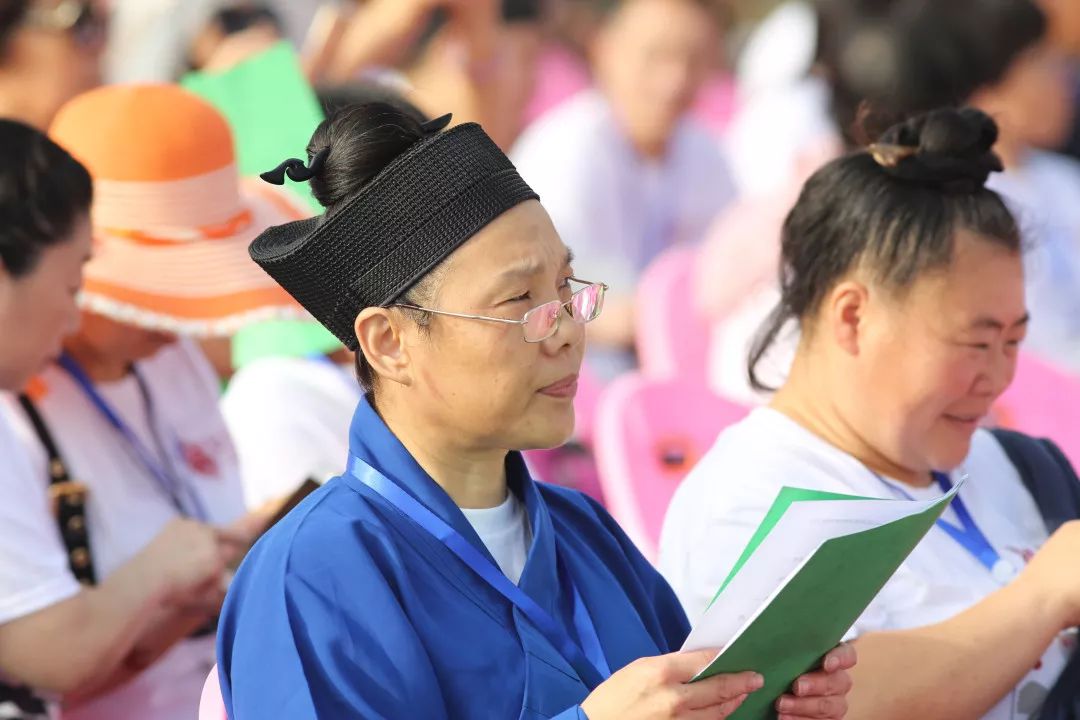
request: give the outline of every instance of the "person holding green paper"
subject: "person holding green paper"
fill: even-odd
[[[1057,446],[1016,434],[985,431],[978,425],[1011,381],[1028,322],[1020,228],[1000,196],[984,186],[992,172],[1003,169],[993,149],[998,129],[993,119],[975,109],[940,109],[893,126],[868,147],[831,162],[810,178],[785,223],[782,238],[781,300],[751,355],[750,373],[757,387],[756,366],[788,323],[797,324],[801,337],[790,373],[769,404],[725,431],[673,497],[662,535],[660,566],[692,617],[703,610],[783,485],[864,497],[932,499],[969,477],[944,515],[851,630],[860,656],[848,717],[857,720],[957,719],[1026,720],[1076,701],[1077,685],[1063,676],[1077,642],[1070,629],[1080,623],[1080,522],[1080,482]]]
[[[305,161],[291,158],[263,177],[272,182],[309,181],[326,214],[268,229],[251,244],[251,256],[355,354],[364,395],[356,407],[339,475],[311,494],[262,536],[236,574],[218,628],[218,677],[226,709],[233,720],[348,718],[635,720],[728,718],[764,682],[753,671],[724,674],[690,684],[716,652],[679,653],[690,629],[675,594],[600,505],[579,492],[532,481],[519,450],[559,445],[569,437],[587,324],[602,312],[605,284],[574,276],[571,256],[536,195],[480,125],[468,122],[447,130],[448,116],[426,123],[390,104],[374,103],[345,108],[316,129]],[[846,646],[832,651],[785,696],[791,720],[843,717],[854,651]]]

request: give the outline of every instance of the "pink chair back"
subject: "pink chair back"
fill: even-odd
[[[1030,354],[1022,353],[1019,359],[1015,379],[993,408],[993,419],[998,425],[1033,435],[1050,438],[1059,446],[1075,467],[1080,467],[1080,379]]]
[[[199,720],[227,720],[227,715],[221,691],[217,665],[215,665],[210,672],[204,685],[199,707]]]
[[[601,484],[609,510],[647,558],[654,559],[665,512],[679,483],[713,443],[721,430],[745,416],[747,409],[725,400],[709,391],[704,384],[682,379],[654,379],[632,372],[618,378],[608,385],[601,397],[597,410],[595,449]]]
[[[698,256],[698,247],[689,245],[680,245],[666,251],[656,258],[644,272],[638,286],[636,309],[636,346],[641,372],[651,377],[662,378],[681,377],[704,383],[707,373],[710,333],[709,323],[699,310],[693,294],[694,265]]]

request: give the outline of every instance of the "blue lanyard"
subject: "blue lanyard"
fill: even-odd
[[[155,456],[109,404],[97,389],[87,374],[69,354],[63,353],[58,361],[59,366],[68,373],[102,416],[126,443],[136,458],[145,468],[182,514],[186,514],[181,498],[182,484],[175,474],[168,471],[161,461]],[[146,407],[147,419],[158,443],[161,455],[165,456],[165,449],[161,444],[154,427],[153,409],[148,391],[141,376],[136,371],[135,376]],[[188,496],[194,509],[193,517],[205,522],[208,517],[200,497],[196,493],[193,488],[189,488]]]
[[[577,588],[559,558],[558,567],[561,583],[570,587],[573,594],[573,620],[581,645],[575,643],[562,625],[502,573],[497,566],[479,552],[468,540],[392,481],[352,454],[349,460],[349,472],[358,480],[373,490],[450,550],[484,581],[520,610],[578,673],[590,691],[610,676],[611,672],[604,654],[593,622]]]
[[[990,572],[997,581],[1004,583],[1010,579],[1015,569],[1006,561],[1001,556],[975,522],[958,493],[951,502],[951,506],[961,523],[959,527],[942,519],[936,520],[936,525],[946,533]],[[935,472],[931,475],[946,493],[952,489],[953,485],[949,477],[943,473]],[[910,500],[914,499],[909,493],[878,476],[889,488]]]

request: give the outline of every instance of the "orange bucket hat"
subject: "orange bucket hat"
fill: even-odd
[[[282,317],[307,317],[295,301],[251,260],[246,247],[263,229],[307,215],[298,203],[260,182],[239,179],[232,137],[227,121],[212,105],[176,85],[120,85],[99,88],[74,98],[60,110],[50,131],[52,138],[88,167],[94,181],[93,221],[94,255],[86,266],[81,302],[83,309],[140,327],[202,337],[228,335],[252,321]]]

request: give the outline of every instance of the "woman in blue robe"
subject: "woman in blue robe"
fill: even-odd
[[[221,686],[230,719],[327,718],[513,719],[727,718],[763,681],[754,671],[687,682],[712,659],[712,652],[677,653],[690,628],[673,592],[601,507],[579,492],[533,482],[518,451],[564,443],[573,429],[573,398],[584,347],[584,324],[600,315],[605,286],[573,277],[571,258],[535,195],[477,124],[444,129],[450,117],[424,123],[391,105],[376,103],[350,107],[321,124],[308,146],[309,164],[292,159],[264,177],[273,182],[306,179],[327,211],[322,217],[269,229],[252,244],[251,257],[357,354],[357,373],[366,394],[353,419],[346,471],[307,498],[262,538],[239,569],[221,616],[218,651]],[[854,651],[841,646],[778,701],[784,718],[842,718]]]

